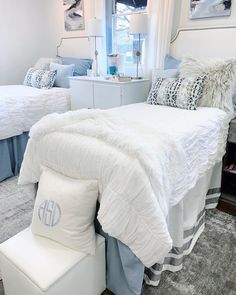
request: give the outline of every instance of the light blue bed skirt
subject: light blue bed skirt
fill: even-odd
[[[107,288],[111,291],[116,295],[140,295],[142,287],[144,275],[144,266],[142,263],[130,249],[130,248],[118,240],[110,236],[102,230],[102,228],[97,218],[95,218],[95,226],[96,232],[104,237],[106,241],[106,280]],[[97,213],[99,208],[99,203],[97,207]]]
[[[25,149],[27,144],[28,138],[28,132],[26,132],[22,134],[17,136],[2,140],[0,140],[0,181],[2,181],[19,173],[20,167],[22,162]]]

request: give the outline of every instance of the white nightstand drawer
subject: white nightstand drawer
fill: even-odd
[[[94,107],[97,108],[105,109],[117,107],[121,105],[121,97],[120,86],[108,85],[109,84],[94,83]]]
[[[128,104],[143,102],[146,100],[149,91],[150,85],[149,80],[145,79],[125,82],[120,82],[114,79],[110,79],[108,80],[102,77],[97,77],[80,76],[76,77],[70,77],[71,106],[72,110],[84,108],[92,108],[107,109],[117,107]]]
[[[93,96],[93,84],[87,81],[73,80],[70,81],[71,102],[71,109],[74,110],[84,108],[92,108],[94,107]]]

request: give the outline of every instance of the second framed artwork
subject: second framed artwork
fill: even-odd
[[[65,30],[68,31],[83,30],[85,29],[84,16],[84,0],[63,0],[63,4],[65,7],[64,14]]]
[[[194,19],[205,18],[215,17],[230,16],[231,12],[232,0],[190,0],[190,19]]]

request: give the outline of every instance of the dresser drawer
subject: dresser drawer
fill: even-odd
[[[95,108],[106,109],[117,107],[121,105],[121,90],[120,86],[106,84],[98,83],[94,83],[94,106]]]
[[[81,81],[71,80],[70,83],[71,104],[71,109],[73,110],[85,108],[92,108],[94,107],[93,94],[93,84],[89,82],[85,81]]]
[[[104,77],[97,77],[79,76],[77,77],[70,77],[71,110],[74,110],[84,108],[93,108],[106,109],[118,107],[124,105],[142,102],[146,100],[148,93],[150,84],[149,80],[145,79],[139,80],[133,80],[125,82],[122,82],[115,79],[108,79]]]

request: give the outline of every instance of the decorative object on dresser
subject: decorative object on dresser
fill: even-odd
[[[97,48],[97,38],[102,37],[103,37],[103,21],[100,19],[94,18],[89,20],[88,29],[88,33],[89,37],[94,37],[94,44],[95,52],[94,50],[95,62],[95,76],[99,76],[98,65],[98,53],[99,55]]]
[[[220,207],[223,211],[227,211],[230,213],[234,214],[236,217],[236,118],[231,121],[229,129],[229,133],[228,138],[226,154],[224,158],[222,180],[222,190]]]
[[[124,82],[120,82],[116,80],[112,79],[108,80],[102,77],[94,77],[82,76],[80,77],[70,77],[71,104],[71,109],[73,110],[83,108],[95,108],[106,109],[116,107],[123,105],[141,102],[144,102],[147,98],[150,86],[149,80],[145,79],[139,80],[135,80]]]
[[[135,79],[140,79],[143,77],[140,77],[139,72],[139,65],[141,61],[141,50],[142,52],[141,45],[141,35],[144,35],[148,33],[147,22],[147,14],[132,14],[130,20],[130,25],[129,34],[134,35],[138,35],[138,47],[136,51],[136,75]]]

